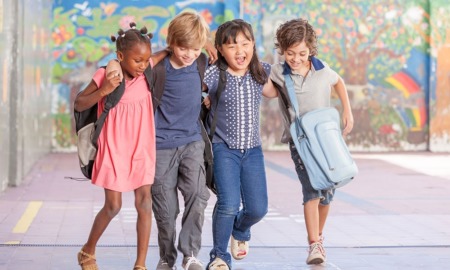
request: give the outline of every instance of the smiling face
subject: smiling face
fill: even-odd
[[[176,68],[180,68],[192,65],[194,61],[198,58],[201,52],[201,46],[193,47],[195,48],[190,48],[173,45],[172,47],[171,45],[172,53],[170,57],[170,61],[173,67]]]
[[[148,66],[150,62],[149,62],[151,55],[151,49],[149,43],[140,42],[128,49],[124,51],[118,51],[117,56],[121,64],[122,70],[123,70],[125,79],[130,80],[143,74],[145,70]]]
[[[249,66],[254,54],[254,49],[255,43],[251,40],[246,37],[241,31],[236,36],[235,40],[230,38],[227,43],[222,44],[218,49],[221,54],[225,59],[228,65],[229,71],[235,75],[239,75],[241,76],[245,74],[249,68]]]
[[[309,69],[310,63],[309,59],[310,51],[310,50],[304,41],[297,43],[288,48],[284,51],[284,55],[286,63],[289,65],[292,71],[296,71],[297,73],[301,73],[305,68]]]
[[[209,27],[205,20],[197,12],[182,12],[171,21],[168,28],[167,43],[171,51],[170,62],[174,68],[180,68],[192,65],[195,60],[200,56],[202,47],[204,46],[208,38],[209,32]]]

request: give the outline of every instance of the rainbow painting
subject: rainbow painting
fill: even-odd
[[[422,130],[426,123],[427,115],[426,107],[423,97],[416,102],[417,107],[398,107],[397,111],[403,120],[406,125],[411,130],[417,131]],[[401,71],[385,79],[386,81],[396,89],[400,91],[405,99],[411,99],[413,94],[418,94],[422,93],[420,86],[416,82],[407,72]]]

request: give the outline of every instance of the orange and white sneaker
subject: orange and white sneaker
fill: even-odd
[[[319,241],[320,242],[315,242],[309,245],[309,254],[307,258],[306,263],[310,265],[313,264],[320,264],[324,263],[326,259],[325,252],[325,251],[321,242]]]
[[[232,257],[236,260],[241,260],[245,258],[248,254],[249,250],[249,245],[248,241],[242,241],[236,240],[232,235],[231,237],[231,245],[230,243],[231,249],[231,253]]]

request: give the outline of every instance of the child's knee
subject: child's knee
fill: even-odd
[[[150,192],[149,192],[145,194],[139,194],[142,196],[137,196],[135,200],[135,207],[138,212],[143,212],[147,213],[152,211],[152,198]]]
[[[104,209],[107,215],[111,218],[113,218],[120,212],[121,208],[121,203],[110,203],[106,205],[105,205]]]

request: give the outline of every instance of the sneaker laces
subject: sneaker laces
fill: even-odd
[[[321,242],[315,242],[311,244],[309,248],[309,252],[310,254],[314,253],[319,252],[325,257],[325,251],[323,247]]]
[[[323,235],[319,235],[319,240],[318,240],[323,246],[324,239]]]

